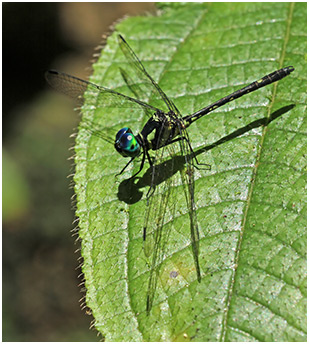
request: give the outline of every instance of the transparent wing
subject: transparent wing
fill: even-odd
[[[169,239],[169,234],[175,214],[177,199],[175,184],[176,179],[173,175],[179,171],[186,200],[190,224],[191,242],[192,253],[197,275],[197,280],[201,282],[201,275],[199,261],[199,233],[194,196],[194,167],[192,163],[192,153],[189,144],[189,138],[185,129],[181,129],[182,138],[179,142],[181,157],[181,162],[179,166],[177,163],[178,157],[175,152],[175,147],[173,144],[161,148],[156,155],[156,163],[153,167],[152,176],[153,179],[151,188],[154,188],[153,193],[149,195],[144,224],[144,250],[146,256],[151,256],[151,264],[148,285],[146,310],[149,313],[152,307],[157,285],[158,276],[161,264],[165,255],[165,246]],[[166,155],[171,157],[169,161],[164,160]]]
[[[116,131],[111,128],[106,128],[99,125],[93,121],[86,120],[84,117],[80,123],[79,128],[81,128],[85,130],[89,133],[97,137],[98,137],[107,142],[114,145],[115,139],[114,141],[115,132]]]
[[[175,164],[175,159],[166,160],[167,157],[175,156],[174,146],[166,146],[157,151],[155,159],[155,163],[152,167],[152,180],[147,201],[146,214],[144,220],[144,248],[145,256],[150,258],[150,273],[148,283],[146,309],[148,314],[152,307],[157,285],[158,276],[161,264],[166,253],[165,246],[169,239],[169,234],[171,229],[172,221],[175,215],[176,200],[175,193],[175,178],[172,176],[177,172],[177,168]]]
[[[97,109],[104,108],[105,112],[108,107],[119,109],[123,108],[138,109],[142,109],[148,117],[151,117],[158,109],[148,104],[110,89],[89,82],[65,73],[51,70],[46,72],[45,75],[46,79],[51,86],[58,91],[74,99],[79,107],[84,106],[84,97],[87,91],[87,106]],[[109,128],[103,127],[94,122],[87,121],[84,117],[79,127],[81,127],[90,133],[114,145],[114,138],[115,132]]]
[[[143,92],[141,85],[134,82],[134,81],[129,75],[123,68],[119,68],[120,70],[121,75],[127,86],[135,97],[139,99],[143,99],[142,98],[145,94],[145,92]],[[147,116],[148,115],[149,117],[149,113],[145,112]]]
[[[51,86],[58,91],[76,100],[79,105],[83,105],[84,100],[83,95],[86,93],[92,97],[87,98],[87,105],[92,105],[97,108],[102,107],[129,108],[138,108],[151,113],[151,115],[160,109],[158,109],[142,101],[125,95],[113,90],[106,88],[67,74],[65,73],[51,70],[53,71],[47,71],[45,75],[46,79]]]
[[[119,45],[122,51],[130,65],[132,69],[140,80],[151,88],[155,94],[156,94],[162,99],[166,106],[168,110],[173,112],[176,114],[180,115],[179,111],[173,102],[170,100],[159,86],[148,73],[143,65],[134,52],[122,36],[118,34]]]
[[[197,278],[200,283],[201,279],[201,275],[199,261],[199,232],[197,219],[196,212],[196,208],[194,196],[195,189],[194,174],[194,166],[192,160],[192,154],[191,149],[189,145],[190,143],[188,134],[186,130],[187,129],[179,128],[183,139],[179,141],[181,151],[184,157],[185,161],[185,168],[181,172],[182,183],[186,199],[190,220],[191,243],[193,256],[197,274]]]

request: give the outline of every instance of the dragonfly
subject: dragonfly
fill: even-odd
[[[127,61],[137,80],[161,101],[161,108],[149,104],[141,99],[142,93],[140,86],[132,81],[124,69],[120,69],[123,78],[135,97],[132,97],[65,73],[53,70],[46,72],[46,79],[53,88],[75,99],[81,99],[86,92],[92,94],[92,105],[98,108],[108,106],[120,109],[126,107],[133,109],[142,109],[149,118],[140,132],[135,135],[129,126],[121,128],[116,134],[113,144],[118,154],[130,159],[118,174],[122,174],[135,159],[139,157],[141,161],[138,170],[130,179],[136,177],[143,169],[146,159],[151,167],[151,183],[148,191],[143,229],[144,252],[147,257],[152,257],[151,262],[147,291],[146,310],[148,315],[152,307],[157,285],[158,270],[164,255],[164,229],[166,224],[175,212],[175,202],[171,200],[171,193],[174,185],[171,179],[163,176],[167,172],[157,166],[164,163],[166,156],[170,157],[172,162],[176,155],[180,153],[184,162],[182,168],[177,170],[173,162],[169,167],[173,174],[176,170],[180,172],[180,179],[184,191],[189,218],[191,238],[191,246],[197,281],[201,283],[202,275],[199,259],[199,228],[197,219],[194,187],[195,183],[194,169],[210,169],[210,165],[200,163],[193,150],[187,128],[195,121],[224,105],[236,99],[282,79],[294,71],[293,66],[284,67],[269,74],[189,115],[182,116],[175,104],[164,92],[158,84],[150,75],[138,57],[123,37],[118,34],[118,43]],[[112,142],[103,132],[94,129],[92,123],[86,123],[87,129],[92,133]],[[155,192],[159,179],[164,179],[164,186],[160,193]],[[174,144],[178,144],[177,153]],[[153,150],[154,158],[149,154]]]

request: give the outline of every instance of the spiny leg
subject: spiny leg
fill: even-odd
[[[167,146],[173,143],[178,142],[182,140],[186,140],[186,142],[187,142],[194,159],[197,165],[202,166],[206,166],[206,168],[200,168],[197,166],[191,163],[191,161],[189,161],[189,164],[193,165],[195,168],[200,169],[207,170],[211,170],[211,165],[204,163],[200,163],[197,158],[192,147],[190,142],[188,138],[184,136],[173,139],[162,147]]]
[[[143,151],[143,153],[142,162],[141,162],[139,170],[132,176],[126,180],[128,181],[132,179],[138,175],[141,171],[143,168],[145,160],[145,151]],[[116,174],[116,176],[118,176],[122,174],[131,163],[136,157],[131,158],[130,160],[124,167],[121,171],[120,173]]]

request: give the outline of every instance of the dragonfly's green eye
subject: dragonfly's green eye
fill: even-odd
[[[127,157],[135,157],[139,155],[140,153],[140,145],[133,134],[130,128],[125,127],[118,131],[116,135],[115,146],[115,148],[122,156]]]

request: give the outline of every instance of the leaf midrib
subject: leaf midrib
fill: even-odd
[[[232,296],[233,296],[235,287],[235,279],[238,268],[239,261],[244,231],[247,222],[248,214],[252,199],[258,168],[260,164],[261,156],[263,148],[263,144],[268,130],[267,125],[265,125],[262,131],[259,148],[255,165],[252,174],[252,180],[248,194],[247,203],[246,207],[244,212],[243,223],[241,227],[239,240],[237,244],[235,259],[235,269],[233,270],[230,285],[228,289],[228,294],[226,310],[224,320],[223,318],[223,323],[220,341],[226,341],[227,326]],[[279,68],[283,68],[283,63],[286,51],[286,47],[290,36],[290,29],[292,21],[292,17],[294,8],[294,3],[291,3],[289,7],[287,18],[287,25],[286,32],[284,38],[284,44],[279,61]],[[278,83],[275,83],[273,87],[272,96],[271,101],[268,107],[267,113],[267,117],[269,120],[275,99],[277,91]],[[290,325],[295,328],[291,323]]]

